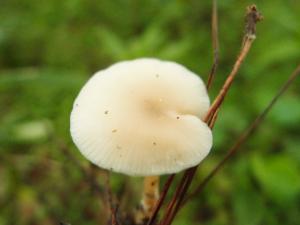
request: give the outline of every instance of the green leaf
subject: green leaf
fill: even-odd
[[[50,121],[44,120],[38,120],[34,121],[30,121],[22,123],[19,124],[14,127],[12,132],[13,134],[14,141],[18,142],[33,143],[39,142],[41,141],[45,141],[49,136],[51,128],[51,124]]]
[[[108,29],[102,28],[99,32],[98,34],[100,38],[102,50],[103,51],[113,60],[120,60],[124,59],[124,55],[126,51],[126,45],[123,41],[117,34],[112,31]]]
[[[294,201],[296,196],[300,193],[300,175],[298,166],[295,160],[287,156],[282,154],[283,155],[276,155],[265,157],[258,155],[254,155],[251,160],[252,172],[262,188],[270,198],[280,204],[287,203]]]
[[[280,99],[280,102],[274,106],[270,115],[270,116],[272,120],[280,125],[289,127],[298,126],[300,119],[300,111],[299,98],[296,96],[288,95],[290,96],[285,96],[284,98]]]
[[[247,225],[254,225],[261,224],[265,210],[265,207],[261,196],[257,193],[252,190],[241,190],[236,193],[235,192],[233,203],[234,215],[238,224]]]

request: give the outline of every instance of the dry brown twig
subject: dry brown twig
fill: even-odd
[[[206,84],[207,90],[209,90],[212,84],[218,66],[219,60],[219,49],[218,28],[218,23],[217,4],[217,0],[213,0],[212,11],[212,21],[211,25],[212,31],[212,37],[213,57],[213,64],[208,77],[207,86]],[[159,211],[165,199],[167,193],[174,179],[175,175],[173,174],[174,175],[170,175],[166,183],[165,183],[163,192],[162,192],[158,201],[156,205],[156,207],[152,216],[148,222],[147,225],[153,225],[156,220]],[[183,179],[182,184],[178,184],[183,187],[185,182]],[[174,206],[172,206],[175,202],[174,202],[169,205],[170,208]],[[178,190],[179,193],[182,190]]]
[[[207,114],[204,120],[207,124],[210,120],[211,121],[208,125],[212,127],[212,122],[214,123],[216,120],[216,114],[218,110],[223,102],[228,91],[233,81],[237,74],[242,63],[249,51],[255,38],[256,23],[262,19],[262,15],[258,12],[256,6],[252,4],[252,6],[247,7],[246,19],[245,34],[244,36],[241,50],[231,72],[228,76],[223,86],[218,95],[214,101]],[[185,195],[192,181],[192,179],[197,169],[197,166],[187,170],[184,174],[180,183],[181,185],[178,186],[175,193],[168,206],[165,214],[160,224],[163,225],[170,225],[178,211]]]
[[[256,32],[256,23],[263,19],[262,15],[258,12],[256,6],[252,5],[248,7],[247,6],[246,23],[245,28],[245,32],[244,36],[241,50],[237,59],[230,74],[228,76],[221,90],[218,95],[215,99],[211,107],[204,120],[206,123],[210,119],[220,106],[224,100],[225,97],[234,80],[241,65],[249,51],[252,45],[252,44],[256,37],[255,30]]]
[[[213,0],[212,12],[212,37],[213,55],[213,64],[208,77],[207,86],[206,84],[207,90],[209,90],[212,84],[214,77],[216,73],[219,62],[219,48],[218,29],[218,23],[217,4],[217,0]]]
[[[187,201],[193,197],[194,197],[200,193],[207,184],[217,173],[224,165],[240,148],[243,143],[249,138],[262,122],[270,111],[274,105],[283,94],[289,87],[300,73],[300,63],[290,76],[286,82],[285,82],[281,88],[269,103],[266,107],[257,117],[250,125],[240,136],[237,140],[229,150],[224,157],[217,165],[203,180],[197,187],[183,202],[181,206],[182,207]]]
[[[117,214],[118,206],[115,202],[110,183],[110,173],[108,170],[105,174],[105,187],[107,195],[107,202],[106,202],[109,210],[110,218],[111,216],[109,223],[112,225],[120,225],[119,221],[118,220]]]

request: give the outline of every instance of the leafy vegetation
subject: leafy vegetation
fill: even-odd
[[[210,30],[211,2],[194,0],[182,1],[146,0],[84,1],[70,0],[62,1],[54,0],[44,1],[30,0],[24,1],[2,0],[0,10],[0,179],[0,225],[57,224],[61,221],[72,224],[105,224],[107,218],[99,212],[104,206],[98,191],[88,182],[88,177],[81,168],[92,173],[99,183],[104,183],[102,170],[92,167],[80,154],[70,139],[69,128],[69,116],[73,101],[81,87],[92,73],[117,61],[139,57],[157,57],[182,63],[206,79],[212,64],[211,35]],[[243,225],[276,224],[294,225],[300,222],[300,97],[299,78],[273,109],[263,125],[243,147],[242,151],[217,175],[200,196],[193,198],[179,214],[174,225],[188,224],[219,225],[236,224]],[[201,165],[194,181],[195,185],[212,169],[239,135],[265,106],[298,63],[300,52],[300,2],[292,0],[256,1],[266,20],[258,26],[257,38],[221,110],[214,132],[214,147],[210,155]],[[243,29],[244,8],[253,2],[247,1],[225,0],[219,2],[220,65],[210,95],[212,100],[230,70],[240,46]],[[138,204],[141,179],[114,174],[111,181],[114,192],[119,196],[123,194],[122,204],[132,208]]]

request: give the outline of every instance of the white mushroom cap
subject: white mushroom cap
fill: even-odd
[[[130,61],[125,61],[117,63],[104,70],[97,72],[83,87],[74,103],[71,115],[71,134],[75,143],[83,155],[99,167],[130,175],[145,176],[175,173],[198,164],[210,151],[212,144],[212,134],[210,129],[202,120],[209,108],[209,98],[203,81],[195,74],[177,63],[149,58],[143,58]]]

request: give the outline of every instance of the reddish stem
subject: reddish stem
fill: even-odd
[[[242,134],[237,140],[235,144],[231,147],[225,156],[210,173],[209,173],[195,190],[195,191],[186,198],[183,202],[181,206],[183,206],[187,201],[193,197],[194,197],[200,193],[206,185],[216,174],[233,155],[239,150],[241,145],[245,142],[258,127],[262,122],[270,111],[271,109],[278,100],[282,95],[289,87],[300,73],[300,63],[292,74],[291,74],[289,78],[270,102],[267,106],[257,118],[251,124]]]
[[[218,30],[218,23],[217,4],[217,0],[213,0],[212,13],[212,22],[211,27],[212,25],[212,37],[213,55],[213,64],[210,73],[208,77],[207,86],[206,84],[207,90],[209,90],[211,86],[216,73],[219,62],[219,49]]]
[[[257,12],[255,4],[247,8],[246,21],[246,33],[245,33],[241,50],[231,72],[228,76],[223,86],[218,95],[214,101],[207,114],[204,120],[212,129],[216,119],[217,113],[226,96],[233,81],[237,74],[242,63],[250,49],[255,38],[255,32],[254,34],[256,22],[260,21],[262,18],[261,14]],[[161,222],[161,225],[170,225],[175,217],[175,216],[180,208],[180,206],[195,174],[197,169],[197,165],[196,167],[190,168],[184,175],[180,183],[181,185],[177,187],[176,193],[175,194],[171,201],[163,219]],[[176,204],[172,203],[176,201]]]

